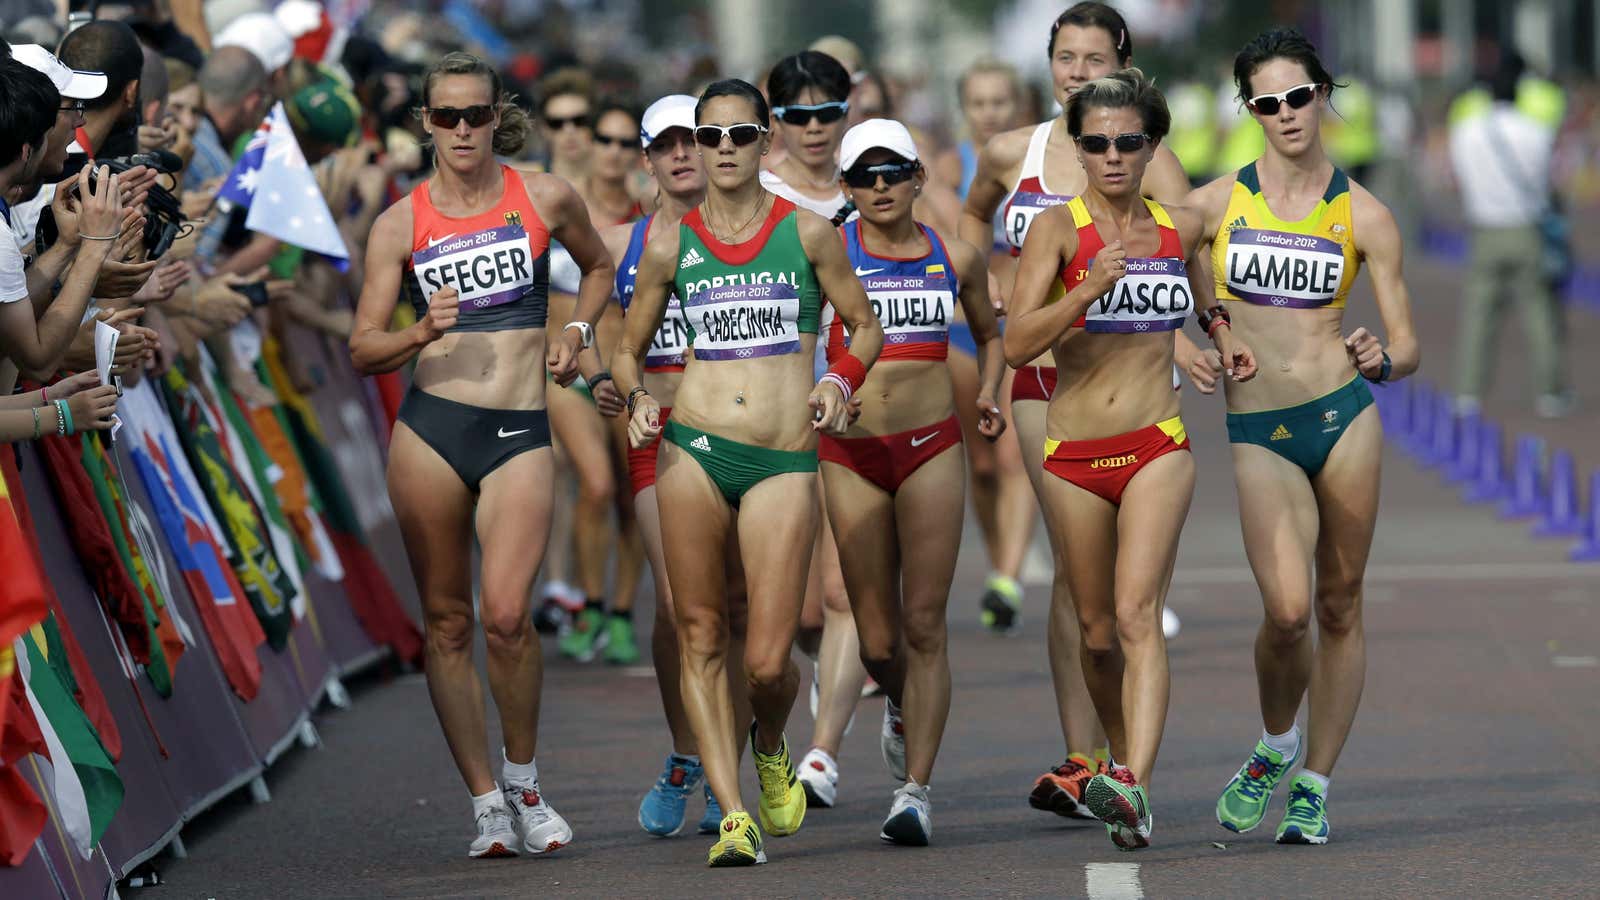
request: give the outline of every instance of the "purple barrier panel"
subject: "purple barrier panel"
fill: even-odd
[[[262,664],[262,682],[260,694],[249,703],[235,702],[235,708],[257,759],[269,762],[280,752],[284,743],[305,717],[310,697],[296,670],[294,658],[299,651],[299,643],[294,636],[305,628],[302,621],[291,631],[289,642],[280,653],[264,643],[257,648],[257,654]]]
[[[48,898],[60,896],[74,900],[100,900],[108,895],[114,879],[102,846],[97,847],[88,860],[80,856],[62,827],[48,783],[47,769],[39,759],[30,756],[19,764],[25,779],[47,806],[49,817],[24,865],[16,869],[0,868],[0,896],[8,898]],[[11,878],[20,873],[23,877],[14,888]]]

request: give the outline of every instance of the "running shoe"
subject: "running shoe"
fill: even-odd
[[[931,805],[927,787],[910,781],[895,791],[891,810],[881,829],[880,838],[887,842],[909,846],[928,846],[932,836]]]
[[[746,812],[741,810],[730,813],[722,819],[717,830],[718,840],[713,844],[708,857],[708,866],[713,867],[733,867],[759,865],[767,862],[762,835],[756,824]]]
[[[760,752],[756,745],[756,726],[752,722],[750,744],[761,789],[761,796],[758,807],[759,819],[766,832],[774,836],[788,836],[798,831],[803,821],[807,806],[807,794],[797,781],[785,737],[778,752],[770,755]],[[725,817],[722,827],[726,833],[728,823]]]
[[[1108,835],[1119,849],[1130,851],[1148,847],[1153,825],[1153,816],[1150,812],[1146,790],[1136,782],[1130,768],[1116,767],[1108,774],[1097,775],[1090,780],[1085,790],[1085,804],[1093,815],[1105,823]]]
[[[640,659],[640,653],[638,648],[632,621],[618,616],[608,616],[604,626],[605,630],[605,647],[602,659],[609,664],[627,666],[637,664]]]
[[[1181,621],[1175,612],[1169,607],[1163,607],[1162,622],[1163,633],[1166,640],[1170,640],[1176,638],[1180,632],[1181,628]]]
[[[533,614],[533,623],[537,632],[543,634],[557,634],[568,620],[568,611],[555,597],[546,597],[537,611]]]
[[[886,699],[885,710],[880,736],[880,748],[885,763],[892,777],[899,782],[907,782],[906,761],[906,748],[904,726],[901,711],[892,701]]]
[[[1084,791],[1088,783],[1097,773],[1095,761],[1080,754],[1070,754],[1064,763],[1038,778],[1029,797],[1029,804],[1034,808],[1069,818],[1090,820],[1096,818],[1083,803]]]
[[[1302,773],[1292,781],[1285,816],[1277,829],[1276,842],[1282,844],[1324,845],[1328,842],[1331,828],[1326,814],[1326,803],[1324,791],[1314,780]]]
[[[638,823],[648,834],[666,837],[680,833],[685,823],[687,797],[694,793],[704,775],[701,763],[670,753],[654,786],[644,797],[639,808]]]
[[[491,805],[483,809],[476,818],[478,835],[469,848],[469,858],[500,858],[517,856],[520,841],[514,827],[511,811],[504,805]]]
[[[574,836],[568,823],[545,802],[536,784],[528,785],[507,784],[503,790],[515,821],[517,831],[522,837],[522,849],[529,854],[538,854],[555,851],[571,843]]]
[[[1021,589],[1015,580],[1005,576],[996,574],[989,577],[980,601],[980,620],[984,627],[998,634],[1013,634],[1021,627]]]
[[[585,663],[592,661],[598,652],[606,646],[607,633],[605,626],[605,614],[601,610],[586,606],[574,618],[571,631],[559,640],[558,647],[563,655]]]
[[[1303,736],[1293,755],[1286,756],[1259,740],[1250,757],[1225,787],[1216,804],[1216,817],[1220,826],[1237,833],[1247,833],[1256,828],[1263,818],[1273,792],[1282,779],[1299,761],[1304,743]]]
[[[886,694],[881,684],[877,682],[874,678],[868,675],[864,681],[860,690],[859,697],[863,699],[876,696],[885,696]]]
[[[723,816],[722,810],[708,782],[707,782],[704,789],[706,804],[704,814],[698,825],[699,834],[716,834]]]
[[[837,795],[838,771],[836,761],[828,752],[820,748],[812,747],[803,758],[796,773],[807,797],[809,804],[824,808],[830,808],[834,805]]]

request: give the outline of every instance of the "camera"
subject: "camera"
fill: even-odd
[[[150,187],[144,213],[146,218],[143,241],[149,260],[158,259],[169,249],[174,241],[184,233],[185,225],[180,200],[158,183]],[[143,165],[163,174],[175,174],[183,169],[183,160],[175,154],[162,150],[119,157],[96,160],[90,174],[90,190],[98,190],[96,177],[99,168],[103,166],[112,174],[120,174]]]

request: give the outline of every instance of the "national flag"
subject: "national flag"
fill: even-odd
[[[238,202],[249,207],[246,228],[348,264],[349,254],[342,236],[292,131],[281,102],[275,104],[257,135],[265,134],[266,142],[257,166],[239,173],[240,191],[248,195],[248,199]]]
[[[47,808],[30,783],[23,776],[19,765],[32,754],[48,754],[48,748],[27,698],[26,687],[20,669],[15,669],[0,680],[0,866],[18,866],[25,860],[49,818]],[[8,658],[15,659],[15,639],[4,647]]]
[[[15,661],[11,648],[14,640],[49,613],[43,579],[18,522],[4,477],[0,477],[0,571],[6,574],[0,581],[0,679],[7,678],[14,669]],[[4,726],[4,707],[0,705],[0,729]],[[10,447],[0,447],[0,453],[10,453]]]
[[[236,206],[249,208],[258,185],[271,130],[274,124],[271,116],[263,120],[251,137],[241,155],[217,192],[216,201],[225,212]]]

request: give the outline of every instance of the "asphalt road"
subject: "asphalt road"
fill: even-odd
[[[1062,757],[1042,632],[1043,588],[1032,588],[1024,634],[1010,639],[986,635],[976,625],[975,599],[984,566],[975,528],[969,527],[951,605],[953,712],[933,782],[935,835],[930,849],[891,848],[876,837],[893,788],[878,756],[876,726],[883,700],[863,701],[859,727],[844,741],[840,804],[810,813],[797,836],[768,840],[769,866],[745,870],[708,870],[705,837],[646,837],[635,822],[638,799],[653,781],[668,744],[649,669],[618,670],[560,660],[550,642],[539,765],[545,795],[575,828],[575,844],[549,857],[473,862],[464,856],[473,828],[468,802],[439,735],[420,675],[356,685],[354,709],[320,715],[321,749],[294,752],[266,775],[274,800],[258,807],[236,796],[184,831],[189,859],[159,859],[164,897],[449,897],[573,895],[658,897],[966,895],[1089,896],[1594,896],[1600,873],[1593,837],[1600,829],[1600,567],[1566,564],[1567,543],[1534,541],[1523,524],[1500,522],[1392,449],[1385,453],[1383,507],[1367,584],[1368,675],[1363,706],[1329,791],[1332,842],[1324,847],[1278,847],[1271,840],[1285,794],[1281,789],[1261,830],[1239,837],[1215,825],[1212,803],[1259,733],[1250,653],[1260,604],[1240,544],[1220,403],[1185,393],[1185,413],[1202,473],[1169,602],[1183,616],[1183,633],[1170,644],[1173,700],[1151,794],[1156,827],[1152,849],[1133,854],[1117,852],[1097,823],[1070,823],[1026,806],[1031,780]],[[1553,427],[1523,413],[1513,314],[1503,378],[1489,402],[1517,428],[1539,429],[1592,465],[1600,459],[1595,409],[1600,362],[1580,354],[1573,365],[1587,411]],[[1457,287],[1450,272],[1411,262],[1429,374],[1447,381]],[[1600,335],[1600,319],[1584,311],[1572,319],[1574,347]],[[802,745],[811,725],[802,700],[791,719],[790,738]],[[1349,326],[1378,322],[1369,300],[1353,300]]]

